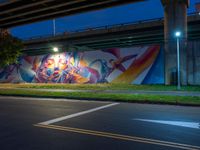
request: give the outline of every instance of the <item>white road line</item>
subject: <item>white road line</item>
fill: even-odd
[[[157,123],[171,125],[184,127],[196,129],[200,129],[200,124],[197,122],[190,122],[176,121],[171,121],[161,120],[157,120],[143,119],[133,119],[135,120],[147,122]]]
[[[84,111],[69,115],[57,118],[43,122],[42,122],[38,124],[44,125],[48,125],[58,122],[68,119],[80,116],[86,114],[97,111],[103,109],[114,106],[120,104],[118,103],[113,103],[111,104],[106,105],[99,107],[95,108]]]

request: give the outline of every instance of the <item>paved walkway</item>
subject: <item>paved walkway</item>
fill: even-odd
[[[106,93],[112,93],[129,94],[133,94],[137,95],[142,94],[149,95],[147,94],[154,95],[163,95],[180,96],[199,96],[200,98],[200,90],[199,92],[185,91],[155,91],[139,90],[76,90],[60,89],[41,89],[27,88],[29,89],[25,88],[11,88],[14,89],[20,89],[34,91],[41,91],[58,92],[85,92]],[[0,88],[0,89],[4,89],[5,88]]]

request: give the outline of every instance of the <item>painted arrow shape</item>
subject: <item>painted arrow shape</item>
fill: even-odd
[[[142,119],[132,119],[135,120],[147,122],[157,123],[171,125],[185,127],[189,128],[200,129],[200,124],[196,122],[190,122],[176,121],[172,121],[160,120],[156,120]]]

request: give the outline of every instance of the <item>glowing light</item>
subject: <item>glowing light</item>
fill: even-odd
[[[176,37],[180,37],[181,36],[181,32],[180,31],[176,31],[175,34]]]
[[[54,47],[53,50],[54,52],[58,52],[59,51],[57,47]]]

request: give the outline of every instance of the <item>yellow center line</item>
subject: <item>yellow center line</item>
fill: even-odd
[[[54,125],[48,125],[36,124],[33,126],[39,127],[53,129],[63,131],[72,132],[81,134],[85,134],[90,135],[104,137],[115,139],[122,140],[138,142],[142,143],[158,145],[169,147],[178,148],[188,150],[199,150],[200,148],[199,146],[195,146],[191,145],[177,143],[173,142],[169,142],[157,140],[145,138],[124,135],[111,133],[106,132],[102,132],[98,131],[90,130],[76,128],[66,127]]]

